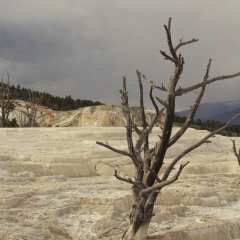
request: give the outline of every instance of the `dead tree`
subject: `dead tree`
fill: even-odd
[[[237,153],[235,142],[235,140],[230,139],[233,143],[233,149],[234,153],[237,158],[239,166],[240,166],[240,150],[239,148],[239,153]]]
[[[1,89],[0,87],[1,94],[1,112],[2,114],[1,119],[1,124],[3,128],[7,125],[6,124],[9,120],[9,115],[14,109],[14,104],[12,100],[10,100],[10,75],[7,69],[4,69],[7,75],[7,80],[5,84],[4,79],[2,74],[1,76]]]
[[[41,109],[40,105],[41,105],[43,98],[44,97],[35,97],[32,91],[30,90],[28,90],[29,96],[29,101],[25,104],[24,109],[25,110],[20,110],[21,114],[20,125],[22,127],[37,127],[38,125],[38,121],[40,120],[44,121],[44,113],[43,109]]]
[[[128,93],[126,87],[126,78],[123,76],[123,88],[120,92],[121,104],[122,110],[126,119],[126,138],[128,147],[128,151],[119,150],[107,144],[100,142],[96,143],[115,152],[131,158],[136,170],[134,179],[122,177],[115,171],[114,176],[121,181],[127,182],[132,185],[132,204],[129,222],[129,226],[123,234],[122,239],[133,240],[142,240],[146,239],[148,229],[153,213],[154,204],[159,193],[162,188],[176,181],[184,168],[189,162],[180,164],[179,168],[173,173],[177,163],[187,154],[201,145],[205,143],[211,143],[208,139],[224,129],[235,119],[240,115],[240,113],[232,119],[223,127],[209,134],[200,141],[184,151],[171,162],[161,177],[159,176],[159,172],[163,165],[166,152],[169,148],[178,141],[188,128],[198,108],[205,91],[206,85],[216,81],[233,78],[240,75],[240,72],[232,75],[228,75],[220,76],[209,79],[209,73],[212,60],[209,60],[203,80],[197,84],[186,88],[176,87],[183,71],[184,63],[184,59],[181,54],[177,54],[178,49],[185,45],[197,42],[196,38],[185,42],[181,39],[176,47],[173,46],[171,34],[171,17],[167,25],[163,25],[166,31],[168,46],[170,55],[163,51],[159,51],[164,58],[173,64],[175,68],[167,87],[163,85],[157,86],[138,71],[137,74],[140,91],[140,105],[142,120],[142,127],[140,128],[134,124],[133,117],[131,114],[128,101]],[[195,90],[201,88],[197,93],[197,97],[185,122],[178,132],[171,136],[173,125],[176,98],[182,95]],[[150,124],[147,124],[144,105],[143,96],[142,77],[150,86],[150,98],[155,108],[155,116]],[[163,111],[165,111],[165,121],[159,137],[159,141],[153,146],[149,146],[149,136],[156,122]],[[156,97],[157,101],[162,105],[162,109],[160,110],[153,96],[153,88],[158,89],[166,93],[166,101]],[[135,132],[139,137],[134,145],[132,133]]]

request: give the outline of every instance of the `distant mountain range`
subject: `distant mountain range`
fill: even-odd
[[[237,100],[233,101],[216,102],[212,103],[204,103],[200,105],[198,109],[194,118],[194,120],[201,119],[202,121],[210,119],[214,119],[216,121],[223,123],[228,121],[238,113],[240,113],[240,100]],[[185,111],[175,112],[176,115],[181,117],[185,116],[187,117],[190,111],[191,110],[183,110]],[[236,124],[240,124],[240,117],[233,122]]]

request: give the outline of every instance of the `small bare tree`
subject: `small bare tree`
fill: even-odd
[[[129,226],[123,234],[122,239],[133,240],[142,240],[146,239],[149,226],[153,213],[154,204],[161,189],[177,180],[181,172],[188,163],[181,164],[178,170],[169,177],[175,166],[184,156],[204,143],[210,143],[209,138],[226,128],[233,120],[237,118],[240,114],[237,115],[232,119],[223,127],[209,134],[200,141],[184,151],[171,162],[161,177],[159,176],[159,172],[163,165],[165,156],[167,149],[178,141],[188,128],[198,108],[205,91],[206,85],[216,81],[233,78],[240,75],[240,72],[232,75],[219,76],[209,79],[209,72],[212,60],[210,59],[208,63],[203,81],[195,85],[185,88],[176,88],[183,70],[184,63],[184,59],[181,54],[177,55],[179,47],[199,41],[197,39],[193,39],[184,43],[181,38],[177,46],[173,47],[171,32],[171,18],[169,18],[168,25],[164,25],[166,32],[169,51],[170,55],[162,51],[159,52],[165,57],[163,58],[173,63],[175,68],[167,87],[161,86],[157,86],[138,71],[137,73],[140,91],[140,105],[142,120],[142,128],[137,127],[134,123],[130,110],[128,100],[128,93],[126,87],[126,78],[123,76],[123,88],[120,92],[122,110],[126,119],[126,138],[128,147],[128,151],[119,150],[107,144],[100,142],[95,142],[98,144],[115,152],[131,158],[136,170],[134,179],[122,177],[115,171],[114,176],[118,179],[132,185],[132,204],[129,222]],[[175,135],[171,136],[173,124],[176,97],[177,97],[200,88],[198,95],[185,122]],[[150,124],[147,124],[144,105],[143,96],[142,77],[150,86],[150,98],[155,108],[156,113]],[[149,136],[156,122],[163,111],[165,111],[165,121],[159,137],[159,141],[153,146],[149,147]],[[163,107],[160,111],[153,96],[153,87],[167,93],[165,101],[157,97],[156,98]],[[132,132],[137,132],[138,138],[135,144],[133,142]]]
[[[238,154],[237,152],[235,142],[235,140],[230,139],[233,143],[233,149],[234,153],[237,158],[239,166],[240,166],[240,148]]]
[[[21,114],[20,125],[22,127],[37,127],[39,119],[44,120],[44,113],[43,109],[41,109],[40,105],[41,105],[43,98],[42,96],[36,98],[31,90],[28,90],[29,96],[29,101],[25,104],[24,109],[25,110],[20,110]]]
[[[1,114],[2,112],[1,120],[1,124],[3,128],[7,125],[6,124],[9,120],[9,115],[14,109],[14,104],[12,100],[10,100],[10,75],[7,69],[4,69],[7,75],[7,79],[5,83],[4,80],[2,73],[1,76],[1,85],[0,89],[1,99]]]

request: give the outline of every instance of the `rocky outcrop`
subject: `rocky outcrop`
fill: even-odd
[[[64,112],[66,111],[56,111],[40,106],[38,110],[38,124],[43,127],[122,127],[126,125],[126,121],[123,115],[120,105],[102,105],[98,106],[94,106],[82,108],[75,110]],[[10,116],[16,118],[19,124],[22,120],[22,116],[21,112],[24,111],[26,103],[22,101],[17,101],[17,106],[15,112]],[[134,122],[137,126],[141,126],[142,124],[140,108],[132,106],[131,108],[131,112],[134,118]],[[149,124],[155,115],[155,111],[147,109],[145,109],[146,114],[147,118],[147,121]],[[160,125],[164,120],[163,114],[159,119],[157,125]]]

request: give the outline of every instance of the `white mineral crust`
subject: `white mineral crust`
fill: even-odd
[[[125,131],[124,127],[82,127],[62,128],[30,128],[0,129],[0,239],[7,240],[43,240],[47,239],[58,240],[72,239],[76,240],[107,239],[119,239],[127,225],[131,200],[130,185],[119,181],[112,176],[116,168],[121,175],[133,176],[134,172],[130,159],[97,145],[96,141],[108,142],[108,144],[123,150],[126,149]],[[239,239],[240,235],[240,168],[233,153],[230,138],[218,135],[210,139],[212,143],[203,145],[183,158],[181,162],[190,162],[183,171],[178,181],[162,190],[156,202],[155,213],[149,231],[149,236],[158,235],[149,239],[176,240],[222,240]],[[173,158],[184,150],[204,137],[208,132],[189,129],[183,137],[173,146],[168,150],[164,164],[165,168]],[[158,138],[159,128],[155,128],[149,143],[153,145]],[[236,145],[240,149],[240,138],[231,138],[236,140]]]

